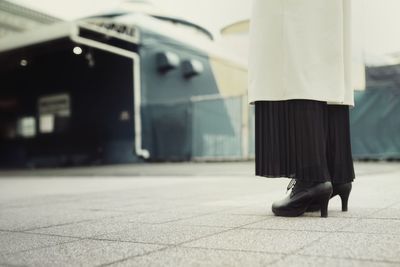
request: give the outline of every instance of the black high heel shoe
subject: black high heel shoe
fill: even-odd
[[[342,211],[344,212],[348,211],[348,201],[350,193],[352,189],[352,182],[348,182],[350,183],[337,184],[333,184],[333,190],[331,198],[338,195],[340,196],[342,205]],[[318,204],[319,203],[313,203],[307,208],[307,212],[311,212],[318,211],[320,208]]]
[[[292,217],[296,217],[302,215],[308,209],[311,204],[318,205],[318,207],[321,211],[321,217],[328,217],[328,206],[329,200],[333,191],[332,185],[330,181],[318,183],[306,182],[299,182],[293,179],[289,184],[288,190],[292,189],[291,194],[284,199],[273,203],[272,208],[273,213],[277,216]]]

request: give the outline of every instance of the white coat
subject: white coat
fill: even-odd
[[[248,100],[251,105],[258,100],[270,100],[306,99],[324,101],[330,104],[339,104],[354,107],[354,93],[351,78],[352,63],[351,58],[351,0],[253,0],[253,4],[250,25]]]

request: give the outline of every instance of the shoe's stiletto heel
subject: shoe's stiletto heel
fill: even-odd
[[[349,195],[340,195],[340,196],[342,203],[342,210],[343,212],[347,212],[348,210],[348,201]]]
[[[329,198],[325,199],[320,202],[321,213],[321,217],[326,218],[328,217],[328,210]]]
[[[342,205],[342,211],[344,212],[348,211],[348,201],[349,197],[352,187],[352,182],[348,182],[350,183],[337,184],[333,184],[333,192],[331,196],[331,198],[338,195],[340,196]],[[321,203],[319,203],[315,201],[316,202],[311,203],[307,209],[307,211],[312,212],[317,211],[321,209]]]
[[[348,211],[348,201],[349,197],[352,187],[352,183],[347,183],[343,184],[339,184],[334,187],[334,194],[336,194],[340,196],[342,204],[342,211],[344,212]]]

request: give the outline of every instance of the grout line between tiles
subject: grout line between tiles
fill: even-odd
[[[139,257],[147,255],[164,250],[169,248],[180,247],[184,244],[187,243],[199,240],[205,238],[221,234],[227,232],[235,230],[242,226],[250,224],[257,223],[268,219],[264,219],[258,221],[249,223],[235,227],[230,228],[222,231],[210,234],[209,234],[199,237],[193,239],[187,240],[159,250],[153,251],[130,257],[129,257],[115,261],[99,265],[98,266],[98,267],[102,267],[109,266],[114,264],[123,262],[136,257]]]
[[[314,255],[298,254],[294,254],[298,256],[309,257],[311,258],[314,257],[324,258],[333,259],[349,260],[356,261],[365,262],[384,263],[396,264],[400,264],[400,260],[398,261],[383,260],[371,259],[365,259],[357,258],[345,257],[327,256]]]
[[[298,253],[299,252],[305,248],[311,245],[320,241],[325,238],[334,234],[336,232],[332,232],[330,233],[325,235],[311,242],[310,242],[302,247],[293,251],[292,254],[301,255],[303,255]],[[361,220],[363,219],[361,218],[359,218],[354,221],[356,222],[351,222],[343,226],[338,228],[337,231],[340,231],[356,223]],[[392,207],[392,206],[396,204],[391,204],[383,208],[371,213],[371,214],[379,212],[382,210]],[[275,264],[286,259],[288,257],[284,257],[280,259],[271,263],[272,264],[270,265]]]

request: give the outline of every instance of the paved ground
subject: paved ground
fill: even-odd
[[[339,198],[334,198],[330,203],[329,218],[320,218],[318,213],[310,213],[298,218],[286,218],[274,217],[270,210],[271,202],[284,196],[288,179],[269,179],[252,176],[254,166],[252,162],[231,163],[160,164],[31,171],[0,172],[0,265],[11,266],[97,266],[263,266],[267,265],[278,266],[400,266],[400,163],[355,163],[357,179],[350,200],[350,212],[341,213]]]

